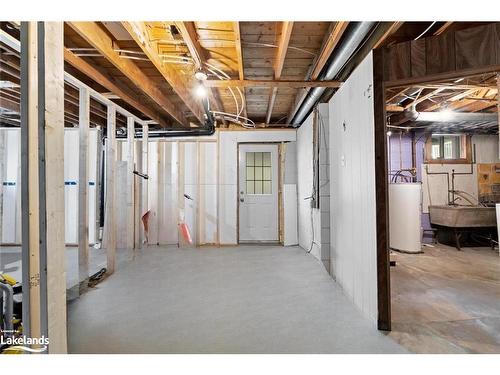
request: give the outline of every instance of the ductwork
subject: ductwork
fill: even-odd
[[[332,55],[329,60],[329,64],[324,71],[318,78],[319,81],[334,80],[352,56],[361,45],[377,22],[356,22],[341,43],[339,47]],[[321,87],[316,87],[310,90],[295,113],[292,117],[291,124],[296,127],[300,125],[304,121],[323,94],[327,88]]]
[[[417,117],[412,121],[425,122],[498,122],[498,113],[469,113],[459,112],[445,111],[443,112],[418,112]]]
[[[389,125],[394,126],[399,126],[408,122],[418,122],[441,123],[470,122],[487,122],[498,123],[498,115],[495,113],[472,113],[448,111],[422,112],[416,111],[414,107],[410,108],[397,117],[395,121],[391,121]]]

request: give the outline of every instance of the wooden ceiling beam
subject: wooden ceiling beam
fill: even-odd
[[[435,103],[425,109],[427,111],[434,111],[438,109],[446,103],[450,103],[455,102],[464,98],[478,91],[478,89],[471,89],[455,95],[449,98],[447,98],[442,101],[438,103]]]
[[[442,88],[438,88],[424,95],[420,96],[414,100],[410,103],[404,106],[404,109],[408,109],[413,106],[415,106],[422,102],[431,98],[439,93],[445,89]]]
[[[165,122],[157,112],[143,104],[138,100],[129,95],[128,93],[119,87],[107,77],[90,64],[80,57],[77,56],[65,47],[64,52],[64,58],[67,63],[104,87],[124,101],[138,110],[156,122],[161,126],[165,127],[166,126]]]
[[[285,60],[292,31],[294,23],[290,21],[286,21],[282,23],[282,28],[274,64],[274,79],[278,80],[280,79]],[[278,88],[274,87],[269,98],[268,106],[266,116],[266,123],[269,123],[271,118],[274,105],[277,94]]]
[[[194,79],[190,77],[186,80],[181,76],[176,68],[170,64],[164,63],[158,52],[157,44],[153,41],[150,38],[147,26],[144,22],[122,22],[122,24],[152,63],[157,69],[176,93],[198,120],[202,123],[205,121],[202,106],[200,102],[195,100],[192,94],[192,87],[188,88],[188,83]]]
[[[204,68],[204,64],[208,59],[205,51],[199,42],[194,22],[177,22],[175,23],[195,63],[197,69],[205,70]],[[208,91],[211,100],[214,106],[217,111],[224,111],[224,107],[219,94],[215,89],[210,88]]]
[[[405,22],[392,22],[392,24],[382,36],[375,44],[372,49],[380,48],[378,47],[382,46],[387,39],[389,37],[399,30],[404,23]]]
[[[69,22],[68,24],[83,38],[94,48],[119,70],[140,89],[175,119],[184,126],[190,126],[184,115],[159,88],[154,81],[149,77],[133,62],[129,59],[122,58],[115,50],[113,46],[113,41],[107,33],[94,22]]]
[[[307,81],[285,80],[207,80],[204,84],[208,87],[267,87],[274,88],[272,87],[283,88],[297,88],[316,87],[339,88],[343,82],[335,81]]]
[[[325,41],[316,61],[314,63],[310,76],[311,80],[316,80],[330,57],[333,51],[338,44],[341,38],[349,24],[349,22],[343,21],[339,21],[334,24],[330,32],[327,37],[327,40]]]
[[[233,22],[233,26],[235,37],[235,44],[237,60],[238,68],[239,80],[244,80],[244,68],[242,48],[241,37],[240,26],[240,22]],[[243,116],[248,117],[247,113],[246,100],[246,94],[244,88],[242,93],[243,97]]]
[[[445,22],[439,29],[435,31],[433,35],[440,35],[446,31],[454,22]]]
[[[318,56],[314,61],[312,66],[305,78],[309,78],[313,81],[317,79],[330,57],[348,26],[350,22],[344,21],[340,21],[332,23],[325,37],[320,51]],[[290,108],[288,116],[288,120],[290,120],[294,113],[295,108],[299,105],[307,92],[304,90],[299,90]]]

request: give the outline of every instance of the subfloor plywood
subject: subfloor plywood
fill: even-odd
[[[391,260],[396,260],[396,267],[391,267],[391,282],[393,331],[389,335],[411,351],[418,353],[500,353],[500,258],[497,251],[487,248],[464,247],[462,252],[452,247],[438,244],[433,247],[423,246],[424,254],[413,254],[391,253]]]

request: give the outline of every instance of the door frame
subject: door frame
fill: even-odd
[[[237,193],[235,198],[237,205],[237,223],[236,227],[237,237],[237,244],[275,244],[273,245],[279,244],[283,245],[282,218],[283,205],[282,198],[283,185],[282,170],[282,150],[281,145],[285,142],[237,142],[237,169]],[[276,145],[278,153],[278,164],[277,168],[278,178],[278,204],[277,208],[278,210],[277,214],[278,224],[278,241],[240,241],[240,203],[239,199],[240,175],[240,145]]]

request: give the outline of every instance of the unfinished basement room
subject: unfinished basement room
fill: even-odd
[[[139,21],[130,16],[108,21],[95,10],[94,21],[69,18],[56,21],[0,21],[0,354],[75,354],[500,354],[500,147],[499,143],[500,21],[350,21],[306,20],[241,20],[244,16],[204,22],[194,8],[191,21]]]

